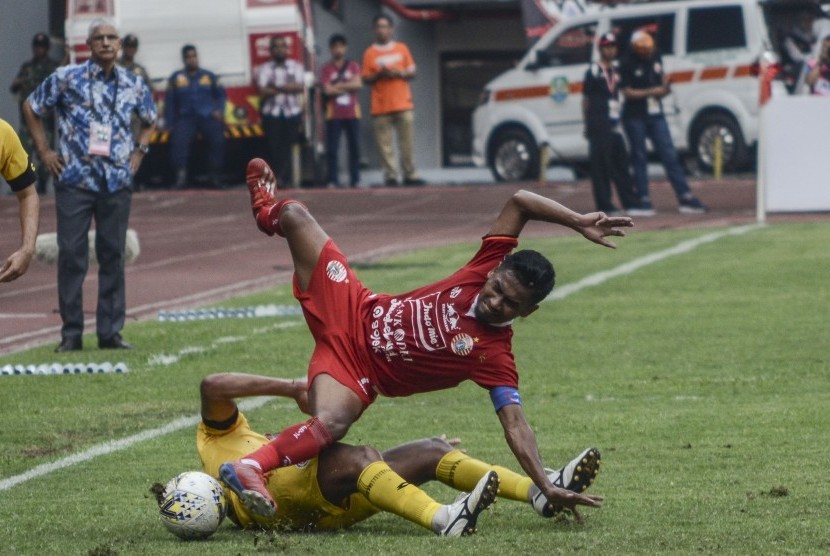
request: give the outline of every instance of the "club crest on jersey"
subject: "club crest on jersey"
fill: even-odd
[[[330,260],[327,265],[326,270],[327,277],[331,280],[338,283],[342,282],[346,279],[347,273],[345,266],[340,261],[334,260]]]
[[[469,354],[472,351],[474,344],[472,337],[465,333],[461,333],[454,336],[451,341],[450,345],[451,349],[456,355],[465,356]]]

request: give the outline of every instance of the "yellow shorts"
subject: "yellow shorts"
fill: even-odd
[[[271,518],[262,518],[250,515],[233,492],[226,488],[226,496],[238,524],[243,527],[257,526],[266,528],[302,530],[338,529],[347,527],[365,519],[378,512],[361,494],[354,494],[347,499],[342,507],[331,503],[322,496],[317,480],[318,459],[314,458],[299,464],[274,470],[270,475],[267,486],[278,506],[277,514]],[[222,463],[238,459],[252,452],[268,442],[267,438],[251,429],[245,416],[240,413],[235,423],[228,429],[214,429],[201,422],[197,428],[197,448],[204,472],[218,478],[218,470]]]

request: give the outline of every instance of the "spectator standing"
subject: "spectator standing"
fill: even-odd
[[[653,210],[648,188],[646,138],[650,139],[677,197],[680,213],[704,213],[707,209],[691,192],[675,149],[663,111],[661,99],[671,93],[670,85],[665,75],[661,57],[656,53],[653,37],[645,31],[639,30],[633,33],[631,39],[631,52],[621,66],[621,76],[620,87],[625,99],[622,114],[623,125],[629,141],[636,188],[640,199],[640,207],[645,210]]]
[[[35,246],[39,220],[39,199],[35,185],[36,175],[29,156],[23,148],[21,142],[11,125],[0,118],[0,174],[6,180],[17,197],[19,206],[19,217],[21,229],[21,247],[0,263],[0,283],[13,281],[25,273],[35,252]]]
[[[288,40],[285,36],[273,36],[270,41],[271,59],[260,66],[257,71],[256,82],[261,99],[261,109],[263,128],[266,137],[269,161],[275,169],[281,187],[292,187],[294,183],[292,159],[292,148],[299,140],[305,89],[305,70],[301,63],[291,58]]]
[[[362,86],[359,63],[346,58],[347,48],[347,40],[343,35],[335,34],[329,40],[331,59],[321,68],[320,79],[325,97],[326,137],[326,151],[328,171],[328,187],[339,187],[338,154],[341,134],[345,132],[348,146],[349,174],[351,187],[357,187],[360,181],[360,153],[359,140],[360,108],[356,94]]]
[[[133,34],[126,34],[122,40],[122,48],[121,57],[118,62],[120,66],[133,73],[143,79],[148,88],[152,89],[151,80],[145,68],[134,60],[137,53],[139,45],[138,38]]]
[[[55,189],[58,251],[58,295],[62,321],[61,342],[56,352],[81,350],[84,324],[82,289],[88,266],[88,233],[92,219],[96,222],[95,249],[99,265],[96,328],[99,347],[103,349],[127,349],[132,347],[120,337],[125,318],[125,246],[132,192],[132,179],[147,151],[157,114],[150,91],[142,80],[115,64],[121,43],[114,24],[98,18],[91,24],[86,42],[90,50],[90,59],[82,64],[61,67],[48,77],[31,95],[24,106],[25,118],[41,159],[57,180]],[[52,109],[56,109],[59,134],[59,153],[50,148],[43,128],[42,116]],[[134,112],[141,119],[142,129],[138,142],[134,143],[129,122]]]
[[[182,47],[181,52],[184,68],[176,71],[169,77],[165,100],[164,114],[166,127],[171,130],[170,147],[171,162],[175,172],[175,190],[184,188],[187,178],[187,169],[191,152],[197,133],[201,134],[207,145],[206,164],[211,185],[218,186],[220,173],[223,166],[225,146],[224,123],[225,91],[219,84],[217,76],[213,72],[200,68],[197,50],[193,45],[187,44]]]
[[[32,59],[22,64],[17,75],[11,84],[10,91],[17,95],[20,112],[19,138],[25,151],[31,155],[35,153],[35,145],[24,121],[23,110],[23,105],[30,94],[53,72],[58,68],[59,63],[48,56],[51,44],[49,36],[44,33],[36,33],[32,40]],[[49,177],[48,168],[42,164],[36,165],[37,189],[40,193],[45,193]],[[54,119],[49,114],[44,120],[44,128],[49,146],[54,146]]]
[[[810,69],[805,80],[813,95],[822,96],[830,96],[830,34],[823,38],[818,60],[813,60],[809,62]]]
[[[582,106],[585,125],[585,135],[589,143],[589,154],[593,195],[597,211],[615,214],[620,211],[612,202],[610,181],[614,182],[620,202],[629,215],[638,216],[647,216],[654,213],[639,206],[640,201],[635,191],[629,169],[628,154],[620,123],[619,71],[616,60],[618,50],[616,36],[612,33],[606,33],[599,38],[600,59],[596,62],[591,63],[584,77]]]
[[[403,171],[404,185],[413,186],[422,185],[426,183],[416,175],[414,164],[414,106],[409,82],[416,76],[416,65],[408,48],[404,43],[392,40],[394,25],[391,17],[381,14],[372,19],[376,40],[364,53],[362,74],[363,82],[371,86],[371,113],[373,117],[374,135],[384,171],[385,185],[390,186],[398,185],[398,171],[394,158],[393,135],[397,136],[400,163]]]

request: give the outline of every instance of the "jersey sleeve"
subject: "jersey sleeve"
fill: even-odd
[[[480,366],[473,372],[471,377],[472,381],[484,388],[489,390],[498,387],[506,387],[518,390],[519,383],[515,360],[511,352],[507,350],[496,354],[489,354],[484,365]]]
[[[408,47],[404,44],[400,42],[403,52],[403,65],[404,69],[409,70],[415,70],[416,66],[415,62]]]
[[[0,172],[13,191],[20,191],[33,184],[36,178],[28,156],[12,127],[7,122],[0,120]]]
[[[479,249],[470,261],[465,265],[465,269],[481,272],[485,274],[497,266],[518,244],[517,238],[510,236],[485,236]]]

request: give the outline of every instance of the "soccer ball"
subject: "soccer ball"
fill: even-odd
[[[210,475],[195,471],[183,472],[168,482],[163,493],[163,498],[160,504],[160,519],[163,525],[175,535],[184,539],[205,539],[215,532],[226,515],[227,505],[222,485]]]

